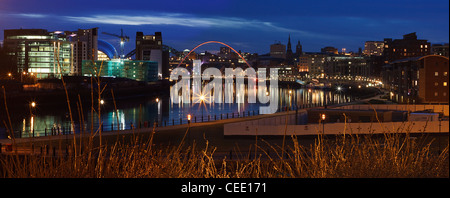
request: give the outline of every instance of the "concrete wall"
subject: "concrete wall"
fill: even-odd
[[[446,116],[449,116],[449,105],[410,105],[392,104],[394,105],[386,104],[375,104],[371,105],[350,105],[338,107],[335,108],[342,109],[350,109],[373,110],[374,107],[377,110],[387,110],[408,111],[412,112],[416,111],[420,111],[428,109],[432,109],[434,112],[439,113],[443,113],[445,117]]]
[[[260,136],[265,135],[284,135],[286,131],[286,135],[316,135],[325,131],[325,134],[349,134],[392,133],[396,132],[401,133],[411,132],[409,133],[436,133],[440,132],[445,133],[449,133],[449,121],[434,121],[428,122],[424,121],[406,122],[395,122],[373,123],[324,123],[326,124],[293,125],[291,124],[287,125],[287,131],[285,123],[280,124],[279,120],[273,119],[274,122],[270,122],[265,119],[258,120],[252,121],[224,124],[224,136],[233,135],[256,135]],[[441,125],[439,128],[439,122]]]

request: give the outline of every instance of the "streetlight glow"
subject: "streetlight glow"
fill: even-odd
[[[34,101],[30,103],[31,107],[34,107],[32,108],[36,107],[36,101],[35,103]]]
[[[100,101],[101,106],[102,105],[104,104],[104,100],[102,98]]]

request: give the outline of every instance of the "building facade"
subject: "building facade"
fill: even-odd
[[[144,35],[143,32],[137,32],[136,35],[136,52],[135,59],[137,60],[150,61],[154,61],[158,63],[157,70],[158,68],[158,75],[160,79],[162,78],[163,68],[163,50],[162,36],[161,32],[155,32],[154,35]],[[167,59],[167,63],[168,65],[168,61]]]
[[[18,72],[23,73],[20,75],[35,75],[37,79],[52,77],[56,77],[60,74],[66,75],[73,73],[73,65],[74,61],[73,50],[73,44],[68,40],[66,35],[61,32],[49,32],[44,29],[14,29],[10,30],[4,30],[4,46],[8,49],[9,53],[13,58],[17,65]]]
[[[411,57],[416,57],[429,55],[431,52],[431,45],[427,40],[417,39],[416,32],[404,35],[403,34],[403,39],[397,39],[393,40],[389,38],[384,39],[384,47],[383,54],[386,59],[385,63],[389,63],[393,61]]]
[[[33,75],[38,79],[54,77],[58,77],[61,75],[77,75],[81,74],[82,60],[97,60],[98,56],[97,37],[97,27],[90,29],[79,29],[76,31],[58,31],[50,32],[44,29],[13,29],[4,31],[4,39],[5,47],[9,48],[9,53],[13,58],[17,65],[17,70],[24,75]]]
[[[73,56],[74,56],[73,60],[72,75],[81,75],[82,63],[83,60],[98,60],[98,28],[92,28],[90,29],[80,29],[72,32],[66,31],[65,34],[70,36],[69,38],[72,43],[73,47]]]
[[[277,58],[286,59],[286,46],[280,43],[277,43],[270,45],[270,56],[274,58]]]
[[[386,87],[390,92],[390,99],[396,102],[403,103],[408,103],[412,104],[417,103],[449,103],[449,91],[448,87],[449,79],[448,75],[449,69],[448,65],[449,63],[447,57],[436,55],[423,56],[403,59],[392,62],[384,67],[387,71],[383,77],[385,82]]]
[[[433,44],[431,48],[431,54],[436,55],[444,56],[448,58],[449,56],[449,44],[447,43],[443,44]]]
[[[151,61],[134,61],[123,59],[113,59],[109,61],[97,61],[83,60],[83,76],[97,76],[97,72],[101,71],[100,76],[107,77],[119,77],[131,79],[138,81],[152,82],[158,80],[157,62]]]
[[[338,49],[334,47],[330,46],[326,46],[328,47],[325,47],[321,49],[321,53],[332,54],[338,54]]]
[[[309,53],[307,52],[303,54],[303,55],[299,57],[299,61],[298,66],[299,72],[308,72],[308,76],[312,78],[323,78],[325,75],[325,60],[328,55],[329,54],[321,53]]]
[[[326,56],[324,63],[325,72],[327,76],[339,79],[352,80],[362,80],[367,79],[370,75],[370,67],[369,62],[367,57],[362,57],[340,56]]]
[[[365,44],[363,54],[369,56],[381,56],[383,55],[384,47],[384,41],[366,41]]]

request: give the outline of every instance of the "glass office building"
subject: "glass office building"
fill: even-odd
[[[73,55],[72,50],[73,46],[64,34],[60,32],[48,32],[47,30],[39,29],[20,29],[16,30],[5,30],[5,39],[4,44],[10,51],[10,55],[13,55],[17,61],[18,72],[35,75],[38,79],[50,77],[59,77],[61,73],[62,75],[73,74]]]
[[[99,71],[101,76],[108,77],[120,77],[127,78],[139,81],[143,81],[150,82],[158,80],[158,62],[150,61],[136,61],[120,59],[113,59],[109,61],[94,61],[84,60],[82,64],[82,74],[85,76],[96,76]]]

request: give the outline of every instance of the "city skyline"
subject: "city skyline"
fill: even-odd
[[[78,1],[70,6],[55,3],[49,0],[36,2],[32,1],[24,1],[20,4],[8,0],[3,2],[0,8],[0,25],[1,23],[0,39],[3,40],[3,29],[36,28],[48,29],[49,31],[70,30],[99,27],[99,31],[120,34],[120,29],[124,29],[124,33],[130,37],[130,42],[126,43],[125,48],[126,53],[134,49],[135,45],[135,35],[137,31],[150,32],[162,32],[163,39],[165,44],[179,50],[190,49],[205,41],[214,40],[225,42],[237,49],[246,52],[264,54],[269,52],[269,46],[277,41],[286,44],[290,34],[292,44],[300,41],[303,46],[303,51],[317,51],[326,46],[332,46],[338,49],[345,48],[349,51],[357,52],[359,48],[364,48],[364,41],[381,40],[385,38],[399,38],[403,35],[412,32],[417,32],[418,38],[425,39],[432,43],[448,43],[449,32],[448,19],[448,1],[409,1],[381,2],[370,4],[353,1],[312,3],[286,1],[273,3],[269,2],[260,3],[227,1],[227,2],[210,1],[191,3],[183,3],[175,1],[167,2],[152,2],[130,1],[125,4],[119,1],[93,2]],[[119,40],[113,37],[100,34],[99,39],[105,40],[118,48]],[[207,45],[198,50],[218,51],[220,46],[212,45]]]

